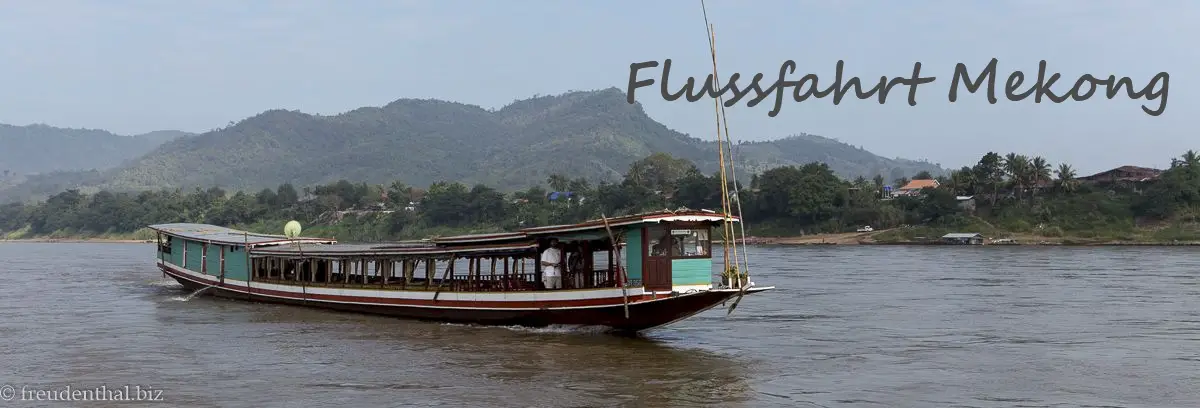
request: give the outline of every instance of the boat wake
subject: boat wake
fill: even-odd
[[[465,327],[483,329],[503,329],[516,332],[542,334],[560,334],[591,335],[606,334],[614,329],[610,327],[601,325],[553,325],[542,327],[514,326],[500,326],[471,324],[451,323],[441,323],[446,326]]]
[[[194,291],[186,296],[180,296],[172,297],[171,300],[177,301],[181,301],[185,302],[190,300],[194,298],[204,291],[209,289],[214,286],[207,286]]]
[[[175,289],[182,288],[182,285],[177,282],[173,280],[159,280],[157,281],[147,282],[147,286],[158,288],[173,288]]]

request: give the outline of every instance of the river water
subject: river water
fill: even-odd
[[[718,308],[636,340],[562,329],[489,328],[419,322],[201,297],[193,297],[155,270],[152,245],[0,243],[0,382],[20,390],[51,390],[133,386],[163,391],[157,406],[196,407],[388,406],[557,407],[613,406],[962,407],[1197,407],[1200,401],[1200,253],[1196,248],[936,247],[862,246],[764,247],[751,249],[752,281],[779,289],[746,298],[731,317]],[[13,401],[4,406],[62,406],[61,402]],[[96,406],[130,406],[108,402]]]

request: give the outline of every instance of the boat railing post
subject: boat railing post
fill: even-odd
[[[426,291],[432,287],[432,282],[435,276],[436,272],[436,258],[430,257],[424,258],[425,264],[425,285]]]
[[[497,259],[494,255],[490,257],[490,270],[488,279],[489,283],[488,285],[494,288],[494,284],[496,276],[496,267]],[[491,288],[488,289],[491,291]]]
[[[382,267],[378,273],[380,280],[380,288],[382,289],[386,287],[386,284],[389,278],[389,270],[392,263],[391,259],[381,257],[377,262]]]
[[[503,276],[500,287],[502,291],[508,291],[510,283],[511,283],[509,275],[510,275],[510,268],[509,257],[505,256],[503,259]]]

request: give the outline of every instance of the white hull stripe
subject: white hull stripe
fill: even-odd
[[[621,289],[567,290],[556,292],[520,292],[497,293],[463,292],[440,292],[437,301],[479,302],[511,302],[515,304],[533,302],[591,301],[603,304],[574,306],[526,307],[502,306],[498,307],[476,306],[444,306],[385,302],[391,300],[434,301],[434,292],[426,291],[382,290],[315,287],[302,287],[226,279],[222,289],[259,296],[298,301],[401,307],[411,307],[451,309],[500,310],[541,310],[548,309],[559,310],[601,308],[622,306]],[[219,279],[181,268],[160,260],[158,264],[175,276],[200,284],[219,286]],[[628,288],[630,304],[668,300],[673,298],[659,294],[657,299],[641,299],[644,291],[640,288]],[[307,295],[345,296],[358,298],[364,301],[335,300],[312,298]],[[259,290],[271,291],[275,293],[264,293]],[[685,293],[678,297],[689,295]]]

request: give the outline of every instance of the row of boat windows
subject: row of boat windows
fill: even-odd
[[[254,280],[287,284],[316,284],[338,286],[378,286],[385,289],[436,289],[446,291],[501,291],[540,290],[545,288],[536,273],[535,258],[528,257],[456,259],[451,270],[449,260],[420,260],[358,259],[320,259],[298,260],[290,258],[266,257],[252,259]],[[616,272],[609,268],[607,251],[597,251],[591,265],[577,262],[563,272],[563,289],[575,289],[617,287]]]
[[[169,255],[173,253],[172,240],[170,235],[159,243],[158,250],[160,253]],[[216,246],[211,250],[215,251],[218,247],[230,253],[239,253],[244,251],[243,247],[239,246]],[[191,250],[203,253],[204,248],[203,244],[191,244],[193,245]],[[185,253],[189,251],[187,247],[183,247],[183,252]]]

